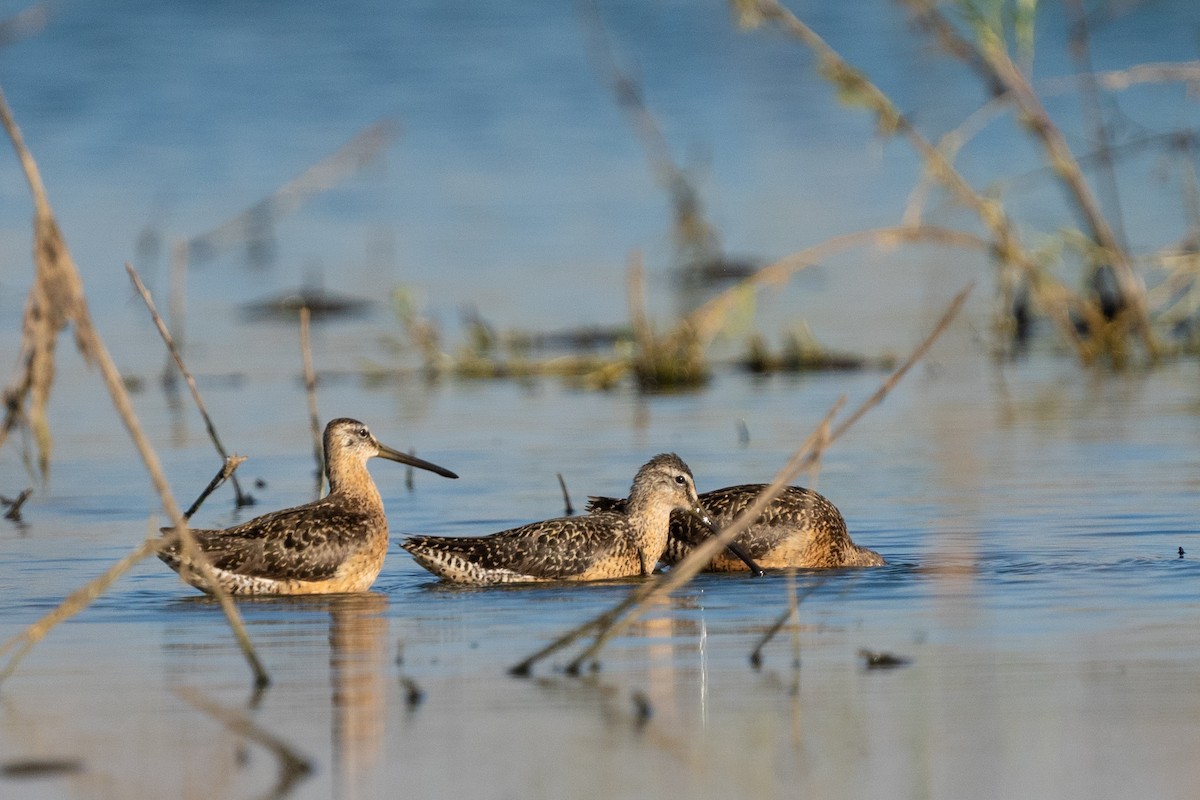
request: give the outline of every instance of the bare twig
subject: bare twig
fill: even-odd
[[[757,670],[761,668],[763,658],[762,653],[765,648],[773,639],[789,620],[793,620],[794,625],[799,626],[799,604],[816,590],[822,581],[815,581],[806,587],[803,592],[797,593],[794,586],[795,570],[790,570],[789,575],[790,586],[789,597],[789,604],[787,608],[768,629],[752,651],[749,660],[752,667]]]
[[[1061,131],[1054,123],[1025,74],[1011,59],[1001,34],[984,26],[979,29],[979,44],[973,48],[980,58],[974,63],[982,64],[992,76],[1006,87],[1010,98],[1020,111],[1022,121],[1042,146],[1047,158],[1084,221],[1092,238],[1111,268],[1119,289],[1120,297],[1132,316],[1132,322],[1149,357],[1156,358],[1159,348],[1150,325],[1144,290],[1133,272],[1128,254],[1113,232]],[[923,17],[944,19],[942,12],[931,0],[905,0],[906,4]]]
[[[1098,86],[1110,91],[1122,91],[1137,85],[1149,83],[1186,83],[1191,91],[1200,90],[1200,61],[1170,62],[1140,64],[1121,70],[1106,71],[1093,73],[1087,80],[1094,80]],[[1039,83],[1039,87],[1044,87],[1050,91],[1063,91],[1077,88],[1082,78],[1078,76],[1052,78]]]
[[[574,513],[574,509],[572,504],[565,480],[561,472],[557,473],[558,480],[563,496],[565,512],[565,516],[572,516]]]
[[[806,439],[771,483],[761,492],[753,503],[718,534],[708,538],[671,570],[638,586],[619,604],[557,638],[547,646],[510,668],[509,673],[515,676],[528,676],[538,662],[594,631],[594,643],[568,666],[568,671],[574,673],[610,638],[625,627],[654,600],[687,583],[706,566],[713,556],[750,526],[791,481],[820,456],[813,450],[819,442],[833,443],[865,413],[879,403],[896,384],[927,351],[947,327],[963,305],[972,287],[971,284],[956,295],[933,330],[870,398],[863,402],[847,420],[830,432],[822,432],[843,403],[835,404],[816,431]]]
[[[193,548],[198,551],[185,522],[161,536],[152,520],[146,539],[135,549],[99,576],[70,594],[53,610],[28,627],[21,633],[0,644],[0,657],[12,652],[0,673],[0,683],[4,682],[15,670],[21,660],[53,627],[80,612],[104,592],[127,571],[142,560],[185,536],[193,541]],[[265,686],[269,681],[235,609],[232,614],[223,606],[238,642],[254,671],[257,686]],[[189,510],[188,517],[202,503],[203,499],[237,468],[244,458],[229,458],[221,470]],[[208,578],[212,579],[210,566]]]
[[[185,520],[190,520],[208,496],[226,480],[232,477],[234,472],[247,458],[242,456],[231,456],[226,458],[222,468],[215,476],[183,515]]]
[[[570,674],[577,674],[584,664],[593,659],[607,642],[634,622],[653,603],[686,584],[710,563],[713,557],[752,525],[775,499],[805,470],[814,465],[821,455],[821,447],[831,441],[828,429],[832,419],[841,409],[845,401],[843,396],[831,407],[814,432],[804,441],[785,466],[747,508],[718,533],[708,538],[648,589],[645,597],[630,605],[624,615],[601,627],[590,645],[568,664],[566,671]]]
[[[54,372],[53,353],[57,334],[69,322],[73,323],[77,350],[89,361],[97,365],[114,406],[136,447],[186,556],[210,582],[259,686],[270,681],[246,633],[241,617],[229,596],[215,581],[207,557],[199,550],[166,481],[158,457],[141,428],[121,376],[104,343],[92,325],[79,274],[59,230],[34,158],[26,147],[4,96],[0,91],[0,119],[14,145],[29,184],[35,208],[35,280],[26,309],[22,349],[27,369],[17,388],[5,393],[9,414],[0,433],[0,443],[10,429],[27,395],[32,400],[31,422],[39,442],[43,471],[47,468],[50,446],[45,411]],[[8,662],[3,675],[10,674],[20,656],[54,624],[41,627],[41,620],[0,647],[1,654],[14,642],[26,642],[26,646]],[[83,608],[95,596],[81,595]],[[162,537],[157,548],[170,537]]]
[[[33,255],[35,274],[23,315],[21,349],[22,375],[4,393],[6,415],[0,430],[0,445],[20,420],[27,420],[37,446],[39,471],[44,479],[48,473],[52,441],[46,413],[55,373],[55,351],[58,334],[69,324],[73,324],[77,349],[88,363],[95,358],[94,343],[96,339],[78,271],[59,229],[35,160],[26,146],[4,95],[0,90],[0,121],[9,136],[28,182],[34,206],[34,232]]]
[[[813,30],[775,0],[742,0],[736,2],[742,26],[751,27],[771,20],[815,53],[821,72],[839,91],[843,97],[871,111],[882,135],[903,135],[915,149],[930,171],[953,198],[979,216],[993,240],[994,253],[1001,265],[1014,267],[1027,276],[1035,296],[1067,341],[1071,343],[1081,361],[1088,362],[1095,357],[1094,348],[1080,338],[1070,314],[1072,307],[1091,321],[1103,321],[1095,308],[1052,279],[1023,248],[1017,228],[1000,203],[977,192],[947,159],[943,153],[921,134],[878,87],[845,60]]]
[[[27,628],[21,634],[11,637],[0,645],[0,657],[12,652],[0,673],[0,683],[4,682],[15,670],[18,664],[33,646],[43,639],[54,626],[80,612],[104,592],[123,574],[146,557],[158,551],[162,539],[153,523],[146,538],[139,547],[111,566],[104,573],[70,594],[52,611]]]
[[[316,380],[311,347],[310,327],[311,313],[306,304],[300,308],[299,315],[301,351],[309,416],[310,429],[313,441],[313,450],[317,468],[316,491],[317,498],[321,496],[324,486],[325,469],[322,436],[316,396]]]
[[[21,509],[26,500],[32,495],[32,488],[26,488],[21,491],[16,498],[11,499],[0,497],[0,503],[8,507],[4,514],[4,518],[15,522],[21,522]]]
[[[180,373],[184,377],[211,440],[222,459],[227,461],[230,457],[221,442],[201,397],[194,378],[186,366],[171,334],[158,312],[150,294],[134,267],[128,261],[125,266],[130,279],[146,305],[153,321]],[[234,488],[237,506],[241,507],[254,504],[253,498],[243,492],[235,476],[230,476]]]

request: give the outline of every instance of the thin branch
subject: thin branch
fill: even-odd
[[[793,620],[795,625],[799,626],[799,604],[816,590],[823,580],[818,580],[807,586],[803,592],[797,593],[794,586],[795,570],[789,570],[789,576],[790,586],[788,607],[769,628],[753,649],[749,658],[751,666],[756,670],[761,668],[763,657],[762,652],[789,620]]]
[[[158,551],[162,539],[153,523],[145,540],[136,549],[114,564],[102,574],[70,594],[53,610],[25,629],[21,634],[11,637],[0,645],[0,657],[12,652],[0,673],[0,684],[11,676],[22,659],[53,627],[80,612],[101,595],[122,575],[146,557]]]
[[[316,394],[316,379],[311,346],[310,328],[311,312],[307,305],[302,305],[299,311],[300,343],[310,427],[313,443],[313,451],[316,464],[316,496],[320,497],[323,491],[325,471],[323,446]]]
[[[995,31],[981,29],[978,45],[973,48],[990,74],[1007,88],[1009,96],[1019,109],[1022,121],[1041,145],[1047,158],[1089,230],[1093,240],[1110,263],[1122,297],[1132,315],[1132,323],[1141,338],[1148,355],[1153,359],[1160,350],[1150,326],[1144,291],[1133,272],[1128,254],[1118,241],[1099,205],[1060,129],[1056,126],[1024,73],[1010,58],[1005,42]],[[942,17],[944,24],[949,25],[940,9],[930,0],[903,0],[907,5],[920,15],[931,18]]]
[[[577,674],[585,663],[593,659],[607,642],[627,628],[657,601],[686,584],[709,565],[713,557],[754,524],[771,503],[803,472],[815,463],[822,455],[821,447],[831,441],[828,429],[832,419],[841,409],[846,400],[842,396],[828,411],[814,432],[804,441],[785,466],[747,508],[717,534],[709,537],[649,588],[644,598],[629,604],[627,612],[599,630],[589,646],[567,665],[566,671],[570,674]]]
[[[206,556],[199,550],[172,494],[156,454],[142,430],[119,371],[91,321],[79,274],[56,222],[35,161],[25,144],[4,96],[0,90],[0,120],[11,139],[29,183],[35,207],[34,234],[35,279],[26,312],[22,346],[26,362],[26,377],[21,381],[22,393],[5,392],[9,415],[0,431],[0,443],[9,431],[13,414],[19,414],[25,393],[31,393],[34,431],[41,441],[44,475],[49,451],[49,431],[44,417],[53,375],[53,354],[56,334],[69,322],[73,323],[76,347],[86,360],[96,364],[116,410],[141,457],[166,514],[176,529],[184,554],[209,581],[260,687],[270,680],[254,650],[238,612],[227,592],[213,580],[212,568]],[[4,675],[16,665],[12,660]],[[85,597],[84,606],[94,598]]]
[[[189,521],[205,500],[226,480],[230,479],[237,468],[247,459],[243,456],[231,456],[226,458],[223,466],[184,514],[184,519]]]
[[[211,440],[222,459],[227,460],[231,457],[222,444],[200,394],[194,378],[186,366],[171,334],[157,310],[150,293],[131,263],[126,262],[126,270],[135,288],[142,298],[164,342],[180,373],[184,377]],[[236,477],[231,475],[231,482],[234,487],[237,507],[241,507],[254,504],[254,499],[243,493]]]
[[[100,575],[70,594],[53,610],[28,627],[21,633],[0,644],[0,657],[12,652],[0,673],[0,683],[4,682],[14,671],[26,654],[55,626],[82,611],[104,592],[127,571],[142,560],[179,540],[186,526],[179,526],[164,535],[160,534],[155,524],[151,522],[146,539],[136,548]],[[235,618],[230,620],[239,644],[255,669],[257,683],[261,686],[266,684],[266,675],[235,612]],[[188,518],[220,483],[231,475],[245,458],[233,457],[228,459],[221,470],[184,516]]]
[[[972,288],[972,283],[956,295],[932,331],[913,352],[849,418],[831,432],[823,431],[841,406],[840,401],[831,409],[817,430],[807,438],[772,482],[761,492],[753,503],[718,534],[707,538],[682,561],[667,572],[638,586],[618,605],[564,634],[537,652],[510,668],[509,673],[515,676],[528,676],[538,662],[594,631],[596,635],[592,646],[568,666],[568,671],[578,672],[582,663],[596,652],[602,644],[626,626],[654,600],[687,583],[706,566],[713,556],[757,520],[763,510],[802,472],[820,457],[815,447],[823,441],[830,444],[840,438],[853,423],[882,400],[896,384],[925,354],[958,313]]]
[[[570,497],[565,480],[561,472],[557,473],[558,480],[562,493],[564,502],[565,514],[567,516],[572,516],[575,512]]]
[[[1023,248],[1016,226],[999,202],[978,193],[947,159],[943,153],[919,132],[879,88],[844,59],[813,30],[775,0],[743,0],[738,6],[742,26],[750,27],[769,21],[775,23],[815,53],[821,72],[845,97],[874,113],[880,132],[885,135],[899,134],[906,138],[939,182],[955,200],[977,214],[993,239],[995,256],[1001,264],[1014,266],[1027,276],[1035,295],[1067,341],[1071,343],[1081,361],[1090,362],[1094,357],[1093,349],[1079,337],[1068,309],[1074,307],[1090,318],[1089,310],[1092,306],[1049,277]]]

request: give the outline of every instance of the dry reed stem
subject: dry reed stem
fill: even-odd
[[[593,659],[608,641],[626,629],[642,615],[652,604],[685,585],[708,566],[713,557],[752,525],[773,501],[806,469],[813,465],[820,457],[822,444],[830,441],[828,429],[832,419],[841,409],[846,400],[843,396],[827,412],[815,431],[803,442],[784,467],[747,508],[718,533],[708,538],[658,579],[649,584],[644,596],[628,603],[612,621],[600,627],[593,640],[566,668],[567,674],[578,674],[584,664]]]
[[[313,440],[313,452],[317,467],[316,494],[319,499],[323,491],[325,472],[323,444],[316,394],[316,378],[312,354],[310,330],[311,312],[306,304],[299,309],[300,343],[311,436]]]
[[[178,697],[191,706],[218,721],[227,731],[267,749],[277,759],[279,770],[278,780],[267,798],[283,798],[300,782],[314,772],[314,765],[310,760],[300,755],[292,745],[259,725],[240,711],[226,707],[208,698],[198,690],[190,687],[181,687],[173,690]]]
[[[126,270],[135,288],[143,300],[159,333],[180,373],[185,379],[198,410],[204,422],[206,430],[215,448],[224,461],[228,461],[230,456],[221,442],[214,425],[202,399],[193,376],[185,365],[179,349],[156,308],[150,293],[131,263],[126,262]],[[253,500],[243,493],[235,475],[229,474],[235,492],[237,507],[253,504]]]
[[[1200,92],[1200,61],[1194,62],[1135,65],[1125,70],[1092,73],[1088,76],[1070,76],[1040,80],[1037,84],[1039,95],[1050,96],[1077,91],[1086,83],[1092,83],[1099,88],[1114,92],[1149,83],[1185,82]],[[946,157],[947,161],[953,162],[956,154],[988,125],[1014,108],[1006,89],[1002,94],[996,95],[969,115],[959,126],[940,137],[936,146]],[[910,194],[902,221],[906,226],[920,225],[922,213],[921,209],[930,185],[938,183],[932,172],[931,165],[925,164],[918,183]],[[1177,139],[1177,132],[1149,137],[1109,149],[1114,153],[1132,146],[1140,149],[1150,142],[1162,141],[1169,144]]]
[[[799,626],[799,603],[812,594],[823,580],[819,580],[811,584],[801,593],[797,593],[795,589],[795,568],[788,570],[789,589],[788,593],[789,601],[788,606],[785,610],[767,630],[753,649],[749,657],[750,664],[756,670],[761,668],[763,660],[762,652],[789,620],[793,620],[795,625]]]
[[[56,336],[68,322],[73,323],[77,348],[86,360],[97,365],[115,407],[141,457],[167,515],[177,528],[183,550],[215,586],[214,591],[260,686],[270,681],[257,657],[237,611],[228,594],[212,580],[212,569],[206,557],[199,551],[165,479],[158,457],[142,430],[119,371],[92,324],[79,274],[61,235],[35,161],[25,144],[2,91],[0,91],[0,121],[11,139],[27,179],[35,207],[35,279],[26,308],[22,348],[26,361],[26,375],[18,384],[32,398],[31,424],[46,437],[41,455],[48,460],[49,444],[45,410],[54,373],[53,354]],[[26,395],[8,391],[5,396],[9,414],[18,413]],[[12,425],[7,417],[0,433],[0,444]]]
[[[150,554],[157,552],[160,538],[155,525],[151,524],[147,537],[140,546],[111,566],[102,574],[70,594],[52,611],[25,629],[22,633],[12,637],[0,644],[0,657],[12,652],[0,673],[0,685],[15,671],[19,663],[32,647],[42,640],[54,626],[80,612],[104,592],[123,574]]]
[[[775,23],[815,53],[822,76],[832,82],[845,99],[863,107],[875,114],[879,130],[883,135],[902,134],[914,148],[932,173],[954,199],[978,215],[992,237],[995,255],[1002,265],[1014,265],[1028,276],[1036,298],[1084,363],[1092,361],[1095,356],[1093,349],[1079,337],[1068,310],[1073,307],[1085,312],[1090,305],[1050,278],[1024,250],[1016,227],[999,202],[979,194],[934,145],[920,133],[879,88],[844,59],[813,30],[775,0],[734,0],[743,27],[753,27],[769,20]]]
[[[1089,229],[1092,238],[1102,251],[1116,278],[1124,301],[1129,304],[1133,315],[1132,321],[1150,358],[1158,354],[1159,348],[1150,325],[1144,290],[1133,272],[1128,254],[1113,232],[1060,129],[1056,126],[1023,71],[1012,61],[1002,38],[986,31],[981,35],[979,44],[973,46],[983,64],[992,76],[1007,88],[1009,97],[1019,110],[1023,122],[1042,146],[1047,158]],[[923,17],[942,19],[945,25],[950,25],[941,12],[930,0],[904,0],[905,4]]]
[[[217,580],[207,556],[201,551],[187,523],[183,518],[167,483],[156,453],[145,436],[130,402],[119,372],[98,336],[94,343],[101,373],[115,405],[141,456],[169,519],[174,521],[173,528],[181,544],[183,558],[203,576],[219,603],[230,625],[232,631],[254,675],[256,686],[265,686],[271,681],[252,644],[240,615],[230,596]],[[160,539],[160,547],[165,546],[172,540],[166,536]]]
[[[190,520],[202,504],[222,483],[230,478],[238,467],[247,459],[243,456],[231,456],[226,458],[222,468],[215,476],[183,515],[185,520]]]
[[[831,444],[843,435],[864,413],[877,406],[946,329],[960,310],[974,285],[970,284],[955,296],[931,332],[910,355],[880,386],[874,394],[865,401],[842,423],[829,431],[830,422],[842,405],[842,400],[832,407],[816,431],[805,440],[772,482],[759,494],[754,502],[718,534],[708,538],[676,566],[636,587],[625,599],[609,610],[567,632],[537,652],[510,668],[509,673],[515,676],[528,676],[537,662],[573,643],[595,629],[596,634],[592,645],[568,665],[568,672],[577,673],[584,662],[598,651],[600,646],[630,623],[650,603],[688,582],[706,566],[711,558],[751,524],[791,481],[820,457],[817,447]]]
[[[300,208],[308,199],[335,186],[347,177],[361,170],[378,156],[399,133],[399,123],[392,119],[384,119],[370,126],[330,156],[306,170],[300,175],[251,207],[208,232],[191,238],[188,243],[192,250],[198,252],[211,252],[240,244],[265,221],[274,221]]]
[[[165,535],[160,534],[152,520],[146,539],[136,548],[101,574],[70,594],[53,610],[25,629],[22,633],[12,637],[0,644],[0,658],[11,651],[8,661],[0,672],[0,685],[10,676],[27,653],[55,626],[82,611],[104,592],[127,571],[145,558],[180,538],[179,527]],[[240,457],[230,457],[184,517],[185,521],[212,491],[224,480],[228,478],[245,459]],[[253,665],[258,663],[243,629],[238,639],[244,650],[249,649],[248,657]],[[240,623],[240,619],[235,623],[231,620],[236,636]],[[258,664],[256,673],[266,674]],[[260,678],[259,685],[266,685]]]
[[[11,499],[0,497],[0,504],[8,506],[8,510],[3,514],[4,518],[18,523],[22,521],[21,509],[24,504],[32,494],[32,488],[27,488],[20,491],[15,499]]]
[[[94,360],[94,333],[79,274],[59,229],[35,160],[25,144],[2,89],[0,92],[0,121],[9,136],[28,182],[34,206],[34,234],[33,255],[35,274],[23,314],[21,352],[22,374],[4,393],[6,415],[0,430],[0,445],[22,418],[27,419],[37,447],[39,471],[44,480],[48,472],[52,445],[47,409],[55,372],[55,351],[58,333],[69,323],[73,325],[77,350],[88,363]],[[27,413],[23,409],[27,402],[30,406]]]

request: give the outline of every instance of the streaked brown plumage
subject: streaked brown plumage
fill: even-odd
[[[698,502],[692,473],[685,463],[673,453],[655,456],[636,473],[627,503],[621,510],[547,520],[481,537],[453,537],[413,536],[402,543],[420,565],[447,581],[481,585],[520,582],[593,580],[651,574],[666,547],[668,525],[673,511],[687,517],[697,516],[697,525],[703,526],[708,520],[707,513]]]
[[[818,568],[884,565],[885,561],[878,553],[855,544],[850,537],[843,517],[836,507],[819,493],[793,485],[787,488],[763,513],[757,522],[735,540],[758,565],[764,568]],[[752,503],[765,484],[751,484],[722,488],[700,495],[700,500],[718,525],[724,526]],[[693,524],[686,515],[672,514],[669,539],[662,560],[668,564],[679,563],[709,532]],[[741,571],[747,569],[743,561],[724,551],[713,558],[707,571]],[[610,513],[621,508],[626,501],[612,498],[591,497],[587,509],[593,513]]]
[[[380,495],[365,465],[375,455],[456,479],[454,472],[381,445],[362,422],[346,418],[330,420],[324,432],[324,454],[330,490],[326,496],[311,503],[270,513],[223,530],[192,530],[198,545],[210,560],[219,583],[231,594],[279,595],[366,592],[380,572],[388,545],[388,525]],[[181,572],[181,547],[178,540],[160,551],[159,557],[176,571]],[[206,592],[211,591],[197,570],[185,567],[180,574],[190,584]]]

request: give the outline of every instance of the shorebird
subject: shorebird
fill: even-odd
[[[389,531],[381,497],[365,465],[375,455],[455,479],[459,476],[449,470],[381,444],[363,423],[346,417],[330,420],[324,431],[323,444],[329,491],[325,497],[307,504],[266,514],[226,529],[191,531],[200,549],[207,555],[219,584],[231,594],[276,595],[366,592],[379,574],[387,550]],[[193,586],[211,593],[199,571],[183,560],[178,539],[160,550],[158,556]]]
[[[735,539],[748,556],[763,568],[819,568],[885,565],[885,560],[875,551],[857,545],[851,540],[843,516],[833,504],[819,493],[797,486],[787,488],[763,513],[755,523]],[[715,522],[724,526],[751,504],[765,484],[749,484],[718,489],[698,496],[701,502],[712,515]],[[682,560],[707,534],[686,515],[671,514],[670,535],[663,557],[664,563],[673,564]],[[746,566],[740,558],[733,558],[723,551],[712,559],[706,570],[720,572],[745,570]],[[626,501],[607,497],[591,497],[587,507],[589,512],[607,514],[622,508]]]
[[[480,585],[521,582],[598,580],[651,574],[667,545],[667,529],[673,510],[696,521],[697,528],[715,530],[708,513],[698,501],[691,469],[675,454],[662,454],[654,457],[636,473],[627,503],[622,509],[581,516],[551,519],[481,537],[410,536],[402,545],[422,567],[447,581]]]

